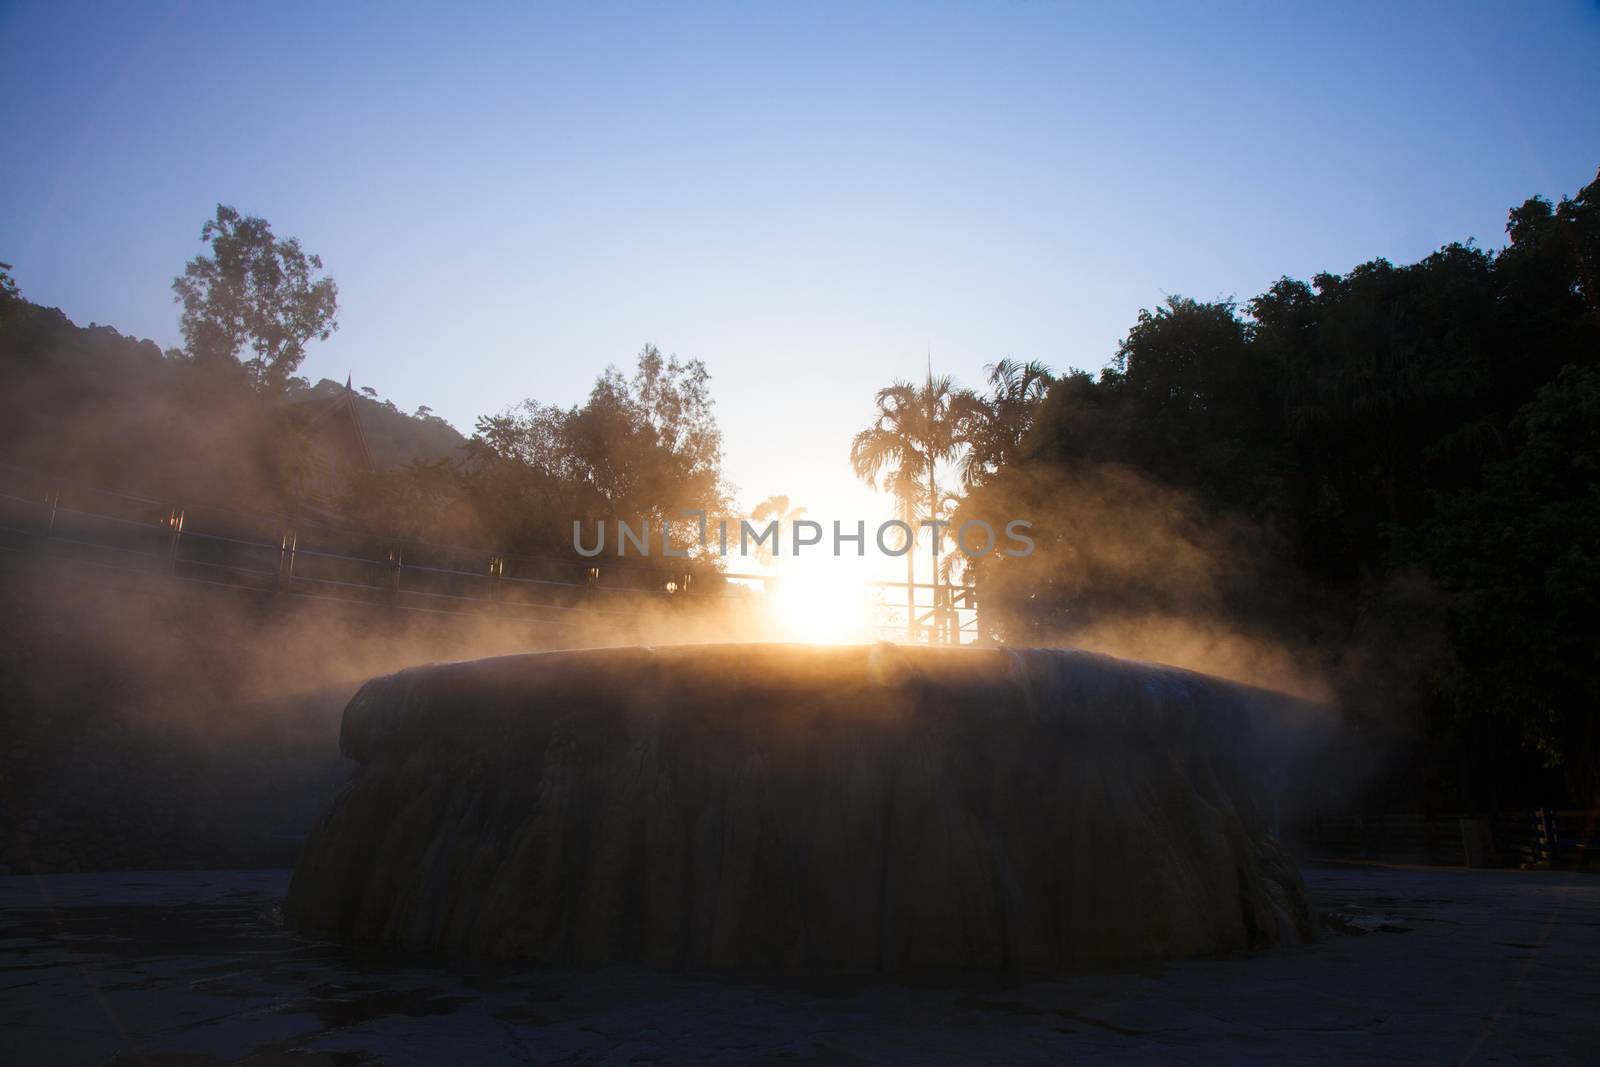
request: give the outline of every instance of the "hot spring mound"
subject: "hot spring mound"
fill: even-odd
[[[1296,700],[1194,674],[1073,651],[723,645],[550,652],[417,668],[367,682],[344,712],[340,747],[360,768],[303,848],[286,906],[298,928],[355,940],[583,965],[617,962],[798,972],[1077,966],[1242,951],[1299,939],[1310,931],[1304,889],[1294,865],[1269,834],[1271,788],[1292,766],[1308,709]]]

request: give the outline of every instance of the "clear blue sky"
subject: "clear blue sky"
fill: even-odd
[[[222,3],[24,4],[0,7],[0,250],[29,298],[167,345],[180,340],[170,289],[218,200],[263,216],[322,256],[341,287],[341,331],[304,364],[310,378],[353,376],[408,409],[424,402],[468,432],[475,417],[524,398],[576,403],[606,362],[628,363],[644,341],[708,362],[726,436],[728,472],[745,502],[787,491],[819,513],[885,505],[848,489],[847,438],[868,419],[872,392],[893,377],[920,375],[930,345],[936,368],[978,385],[983,365],[1005,355],[1093,369],[1105,363],[1139,310],[1173,294],[1247,299],[1281,275],[1343,270],[1374,255],[1409,262],[1452,238],[1501,245],[1505,210],[1530,195],[1575,192],[1600,166],[1600,8],[1591,0],[1477,6],[1449,3],[1200,5],[561,5],[452,8]]]

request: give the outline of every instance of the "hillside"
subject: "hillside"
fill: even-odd
[[[9,293],[0,320],[0,465],[21,472],[166,498],[179,498],[253,510],[291,508],[300,446],[284,416],[285,406],[251,389],[241,377],[197,364],[176,352],[163,353],[154,342],[126,336],[108,326],[75,324],[60,309],[38,306]],[[466,439],[445,421],[426,413],[407,415],[389,402],[358,395],[357,402],[370,448],[381,470],[418,460],[457,458]],[[290,385],[289,404],[320,394],[332,395],[344,386],[326,379],[311,387]]]
[[[357,394],[356,401],[369,446],[379,469],[389,469],[416,460],[459,459],[467,439],[442,418],[428,414],[407,414],[388,401]],[[303,395],[310,397],[333,397],[345,388],[343,384],[324,378]]]

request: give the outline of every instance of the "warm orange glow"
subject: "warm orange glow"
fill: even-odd
[[[782,639],[824,644],[854,643],[873,640],[876,636],[868,603],[868,589],[858,568],[842,564],[837,558],[818,559],[815,564],[786,567],[773,595],[774,622]]]

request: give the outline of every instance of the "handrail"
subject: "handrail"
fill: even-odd
[[[275,579],[276,590],[285,594],[350,600],[347,594],[306,592],[310,589],[359,590],[371,601],[419,598],[464,606],[444,614],[459,614],[472,604],[524,618],[528,610],[633,618],[639,611],[600,608],[594,599],[602,594],[697,602],[745,599],[750,590],[665,589],[600,583],[598,560],[540,556],[510,556],[488,549],[385,537],[367,531],[205,505],[176,506],[168,502],[0,465],[0,471],[24,475],[50,491],[24,497],[0,487],[0,498],[49,516],[35,530],[3,523],[0,534],[56,546],[113,553],[129,561],[140,560],[139,570],[164,569],[174,577],[211,584],[229,584],[183,572],[197,570],[249,577],[251,587],[262,588],[261,579]],[[961,642],[964,635],[977,631],[971,587],[941,583],[874,580],[863,583],[868,588],[912,593],[912,605],[885,600],[874,604],[880,615],[903,619],[883,626],[886,631],[910,624],[929,640]],[[86,509],[93,505],[77,499],[63,503],[61,487],[141,505],[167,517],[142,520]],[[354,555],[300,543],[307,532],[335,534],[383,546],[381,557]],[[257,540],[196,528],[196,515],[234,520],[276,530],[275,541]],[[505,574],[507,563],[552,563],[589,572],[584,580],[568,581]],[[405,561],[409,549],[432,549],[433,553],[482,558],[486,568],[474,571]],[[153,551],[115,543],[108,527],[160,534],[168,539],[165,549]],[[569,590],[581,603],[555,603],[498,595],[507,589]],[[785,575],[721,572],[726,583],[757,582],[764,594],[790,580]],[[373,581],[333,577],[315,561],[350,565],[362,568]],[[436,591],[440,581],[470,580],[483,594]],[[242,552],[276,554],[278,566],[239,565]],[[223,547],[219,558],[200,558],[185,549],[199,543]],[[639,565],[638,560],[605,560],[605,571]],[[408,574],[435,585],[434,589],[419,588],[405,580]],[[98,567],[128,570],[129,566],[86,560]],[[297,565],[312,564],[317,573],[305,573]],[[931,605],[917,594],[932,590]],[[566,621],[536,620],[553,625],[569,625]]]

